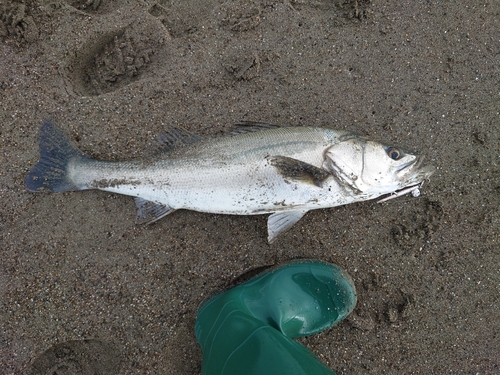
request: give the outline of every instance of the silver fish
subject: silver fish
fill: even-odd
[[[49,190],[55,192],[75,190],[97,189],[135,197],[139,219],[145,222],[153,222],[178,209],[186,209],[211,213],[244,215],[271,214],[268,219],[268,239],[270,243],[281,233],[287,230],[309,210],[332,207],[375,198],[382,195],[396,193],[402,189],[406,192],[417,191],[421,183],[433,173],[434,167],[421,167],[423,159],[392,146],[387,146],[346,131],[307,127],[278,127],[256,123],[248,123],[233,134],[213,139],[202,139],[195,135],[173,130],[164,137],[165,149],[156,156],[137,160],[113,162],[92,159],[77,149],[63,132],[48,121],[42,125],[40,133],[40,160],[26,178],[26,188],[31,191]]]

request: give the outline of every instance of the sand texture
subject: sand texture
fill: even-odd
[[[194,322],[199,305],[209,296],[229,286],[248,272],[302,257],[335,263],[351,274],[358,292],[358,304],[352,315],[336,327],[300,341],[338,374],[500,374],[500,1],[375,0],[54,0],[0,1],[0,374],[199,374],[202,354],[194,335]],[[180,127],[207,138],[229,133],[240,120],[349,130],[426,155],[426,162],[438,168],[418,198],[407,196],[381,204],[372,201],[309,213],[271,246],[267,243],[266,216],[230,216],[178,211],[150,226],[136,225],[133,198],[97,191],[34,194],[25,190],[24,177],[38,160],[38,132],[43,119],[52,119],[83,151],[98,159],[118,160],[150,155],[157,146],[157,137],[171,127]]]

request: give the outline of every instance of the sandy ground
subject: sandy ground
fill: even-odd
[[[301,341],[337,374],[500,374],[500,112],[500,1],[241,0],[137,0],[0,1],[0,295],[0,374],[195,374],[200,372],[202,355],[193,331],[198,306],[209,296],[258,266],[275,265],[297,258],[313,258],[335,263],[352,274],[360,299],[352,316],[336,327]],[[266,243],[266,216],[242,217],[179,211],[151,226],[135,226],[135,205],[131,198],[95,191],[36,195],[25,190],[24,177],[38,159],[37,130],[45,118],[53,119],[84,151],[97,158],[116,160],[147,155],[156,144],[156,137],[171,126],[179,126],[208,138],[229,132],[239,120],[347,129],[427,155],[427,162],[439,168],[418,198],[404,197],[381,205],[370,202],[311,212],[271,246]]]

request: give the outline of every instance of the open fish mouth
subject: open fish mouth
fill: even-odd
[[[397,175],[401,177],[404,175],[408,174],[411,176],[407,178],[407,180],[405,184],[406,186],[419,183],[434,173],[435,169],[434,167],[430,166],[421,167],[422,164],[425,158],[425,155],[420,155],[413,160],[407,163],[400,166],[396,172]]]
[[[400,196],[410,193],[415,197],[420,196],[420,189],[423,184],[425,179],[429,178],[435,171],[435,167],[429,166],[421,167],[422,163],[425,158],[422,154],[412,161],[400,166],[396,173],[399,176],[410,175],[406,178],[401,178],[404,180],[401,189],[395,191],[383,198],[377,201],[378,204]]]
[[[425,158],[425,156],[423,155],[419,155],[421,156],[418,156],[413,160],[400,166],[396,169],[398,174],[402,173],[406,173],[411,169],[417,169],[422,163]]]

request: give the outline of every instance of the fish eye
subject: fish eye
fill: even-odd
[[[403,153],[398,149],[394,147],[391,147],[386,150],[387,154],[391,159],[395,160],[399,160],[403,155]]]

